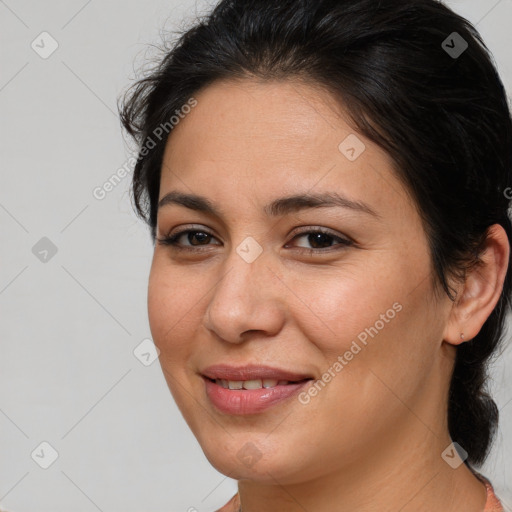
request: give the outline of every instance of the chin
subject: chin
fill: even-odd
[[[295,456],[287,456],[288,448],[280,448],[266,438],[267,434],[261,435],[261,438],[253,434],[234,436],[226,434],[224,442],[200,444],[207,459],[216,470],[229,477],[238,480],[250,480],[275,485],[276,480],[282,484],[287,483],[299,483],[305,476],[304,458]],[[280,447],[286,443],[279,443]]]

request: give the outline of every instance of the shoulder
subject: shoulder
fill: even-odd
[[[237,492],[231,499],[230,499],[228,503],[218,510],[215,512],[238,512],[239,510],[240,505],[239,496]]]
[[[487,499],[485,508],[483,512],[504,512],[504,509],[500,501],[494,492],[492,485],[488,482],[486,482],[487,492]]]
[[[484,483],[486,487],[487,493],[487,499],[484,511],[482,512],[504,512],[504,509],[500,501],[496,495],[494,491],[493,487],[490,481],[485,477],[477,472],[473,471],[476,477]]]

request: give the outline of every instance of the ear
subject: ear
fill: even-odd
[[[508,267],[510,247],[507,235],[502,226],[498,224],[494,224],[489,228],[485,245],[478,264],[468,272],[464,283],[459,286],[457,297],[454,302],[444,332],[444,340],[453,345],[458,345],[475,337],[495,307],[500,297]]]

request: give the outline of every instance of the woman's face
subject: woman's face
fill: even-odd
[[[298,482],[339,471],[371,458],[376,462],[380,453],[423,439],[426,443],[444,420],[444,403],[451,367],[442,335],[452,303],[434,294],[427,238],[414,204],[396,176],[387,153],[353,130],[344,120],[343,112],[327,92],[296,82],[254,82],[217,82],[196,95],[197,105],[175,126],[167,143],[162,170],[159,207],[157,233],[158,239],[189,229],[171,245],[156,243],[150,277],[148,300],[150,326],[168,385],[183,415],[212,465],[233,478],[285,483]],[[227,389],[204,376],[245,382],[246,387],[272,386],[260,389]],[[200,197],[185,200],[175,193]],[[302,199],[284,201],[290,196],[307,196]]]

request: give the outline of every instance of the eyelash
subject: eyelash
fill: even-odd
[[[320,229],[315,229],[305,230],[295,234],[292,240],[298,237],[313,234],[323,234],[328,236],[334,240],[337,240],[339,247],[333,246],[322,248],[315,248],[311,249],[303,247],[296,248],[301,252],[305,252],[309,254],[314,254],[330,252],[334,250],[341,250],[347,247],[354,245],[353,241],[347,238],[340,237],[327,230],[319,228]],[[192,251],[196,252],[206,250],[202,248],[211,244],[193,246],[184,246],[179,244],[178,241],[181,236],[191,233],[199,233],[206,234],[213,238],[215,238],[213,234],[205,230],[199,229],[187,229],[161,238],[157,238],[157,240],[160,245],[169,246],[176,250],[183,251]]]

